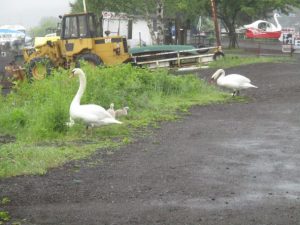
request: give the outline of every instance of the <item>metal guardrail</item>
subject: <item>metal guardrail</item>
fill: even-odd
[[[171,64],[175,65],[179,67],[189,63],[187,63],[181,62],[184,60],[195,59],[195,62],[193,64],[207,63],[213,60],[214,53],[205,54],[203,53],[199,53],[199,51],[208,51],[214,49],[216,49],[216,47],[206,47],[204,48],[198,48],[187,50],[175,51],[169,52],[165,52],[150,54],[141,55],[137,56],[132,56],[133,60],[136,65],[146,65],[150,68],[169,67],[171,66]],[[184,53],[191,53],[194,55],[181,55]],[[153,59],[153,57],[157,57],[159,59]],[[160,58],[162,57],[160,56],[164,57],[166,58]],[[173,56],[176,55],[175,57]],[[191,64],[190,62],[189,65]]]

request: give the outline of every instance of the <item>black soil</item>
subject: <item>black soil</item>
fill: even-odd
[[[164,123],[150,135],[122,148],[113,154],[96,153],[90,159],[68,164],[60,168],[53,169],[43,176],[24,176],[0,180],[0,197],[8,197],[11,201],[4,209],[10,212],[13,221],[18,221],[22,224],[49,225],[65,224],[70,225],[145,225],[211,225],[250,225],[275,225],[300,224],[300,69],[299,64],[267,64],[250,65],[227,69],[228,73],[239,73],[249,77],[258,88],[245,91],[240,94],[250,97],[249,103],[235,103],[192,107],[189,115],[178,121]],[[200,77],[207,79],[211,74],[212,70],[201,71]]]

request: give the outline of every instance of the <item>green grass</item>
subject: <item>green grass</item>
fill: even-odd
[[[0,197],[0,225],[6,223],[4,222],[8,222],[10,220],[10,216],[8,212],[3,210],[2,211],[2,207],[8,204],[9,202],[10,204],[10,199],[7,197],[2,197],[2,200]]]
[[[233,67],[250,64],[264,63],[268,63],[272,62],[276,63],[281,62],[288,62],[288,61],[292,62],[295,60],[288,57],[278,57],[262,56],[258,57],[254,55],[252,56],[247,55],[243,55],[243,52],[239,50],[225,50],[225,57],[216,61],[211,62],[208,67],[215,68],[228,68]]]
[[[0,224],[4,224],[4,222],[8,222],[10,220],[10,216],[8,212],[6,211],[0,211]]]
[[[69,71],[62,70],[54,71],[52,75],[45,80],[20,84],[15,91],[6,97],[0,96],[0,174],[1,178],[26,174],[45,174],[49,168],[57,167],[69,161],[88,157],[96,151],[109,148],[116,149],[120,146],[132,142],[135,135],[146,135],[148,126],[158,126],[157,122],[164,120],[173,120],[178,118],[178,110],[186,113],[190,106],[198,104],[207,104],[227,101],[231,99],[230,95],[222,92],[193,75],[177,76],[170,75],[166,70],[158,70],[152,71],[125,65],[103,68],[90,68],[86,64],[83,68],[87,76],[87,89],[82,99],[82,103],[96,103],[107,109],[112,101],[117,109],[126,106],[130,107],[128,116],[121,118],[123,125],[114,125],[95,128],[92,134],[86,135],[84,124],[77,123],[71,128],[66,126],[69,116],[69,105],[78,88],[78,79],[68,79]],[[1,140],[5,134],[17,138],[14,142],[4,144]]]

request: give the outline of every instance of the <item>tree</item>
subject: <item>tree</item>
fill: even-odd
[[[300,0],[263,0],[265,1],[257,0],[238,0],[240,1],[232,0],[216,0],[217,8],[217,13],[218,17],[221,21],[225,28],[227,29],[229,37],[229,48],[235,48],[237,44],[237,36],[235,30],[237,26],[242,25],[251,21],[252,20],[264,17],[269,17],[271,12],[275,10],[281,11],[282,13],[286,13],[293,9],[291,8],[300,6]],[[210,7],[206,5],[207,8]]]
[[[164,17],[173,18],[180,12],[184,19],[190,19],[194,20],[195,16],[197,13],[198,4],[199,0],[125,0],[87,0],[87,10],[95,13],[96,15],[100,15],[101,11],[106,11],[122,12],[134,15],[139,15],[144,16],[145,19],[149,28],[153,43],[162,43],[164,34],[163,19]],[[83,7],[82,0],[78,0],[73,3],[69,4],[71,5],[72,12],[83,12]],[[158,22],[158,28],[156,36],[153,29],[153,17],[157,17],[156,18]],[[190,7],[192,3],[194,7]]]
[[[160,43],[162,39],[163,32],[163,28],[161,25],[156,36],[153,29],[152,20],[152,15],[156,15],[157,12],[159,12],[157,16],[158,18],[158,22],[162,21],[164,0],[118,0],[110,1],[112,0],[87,0],[87,10],[93,12],[97,15],[100,15],[102,11],[112,11],[118,13],[123,12],[121,13],[126,13],[134,15],[142,15],[145,19],[149,28],[153,43]],[[71,3],[72,12],[78,12],[83,11],[83,5],[82,0],[78,0],[74,2],[76,3]]]
[[[211,8],[211,0],[125,0],[86,0],[88,11],[92,11],[99,15],[104,10],[119,12],[124,12],[130,14],[144,16],[148,23],[149,28],[154,38],[154,32],[153,32],[151,15],[155,15],[158,5],[163,5],[163,13],[164,17],[177,17],[181,20],[189,20],[196,23],[200,15],[212,17]],[[300,0],[215,0],[217,8],[217,15],[223,25],[228,32],[229,36],[229,47],[234,48],[237,46],[237,36],[235,31],[236,27],[250,22],[259,18],[267,18],[275,9],[283,13],[288,13],[294,7],[300,7]],[[83,11],[82,0],[77,0],[71,7],[73,12]]]
[[[45,17],[44,19],[43,17],[39,23],[39,25],[35,27],[30,29],[29,31],[29,35],[32,37],[40,36],[44,36],[50,32],[51,32],[50,29],[52,30],[57,28],[57,24],[59,23],[59,19],[54,17]]]

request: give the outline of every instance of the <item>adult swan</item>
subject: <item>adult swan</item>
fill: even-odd
[[[86,86],[86,77],[83,71],[79,68],[76,68],[72,70],[72,75],[70,76],[78,76],[79,78],[80,85],[78,90],[72,101],[71,105],[70,106],[70,120],[81,120],[86,124],[86,128],[91,127],[112,124],[119,124],[123,123],[117,120],[102,107],[98,105],[92,104],[80,105],[80,100],[85,90]]]
[[[211,79],[213,80],[217,80],[217,84],[220,86],[234,90],[233,91],[232,96],[234,96],[239,95],[239,91],[243,89],[253,88],[257,88],[256,86],[252,85],[250,79],[247,78],[247,77],[237,74],[230,74],[226,76],[225,77],[225,72],[223,69],[219,69],[212,75]]]

